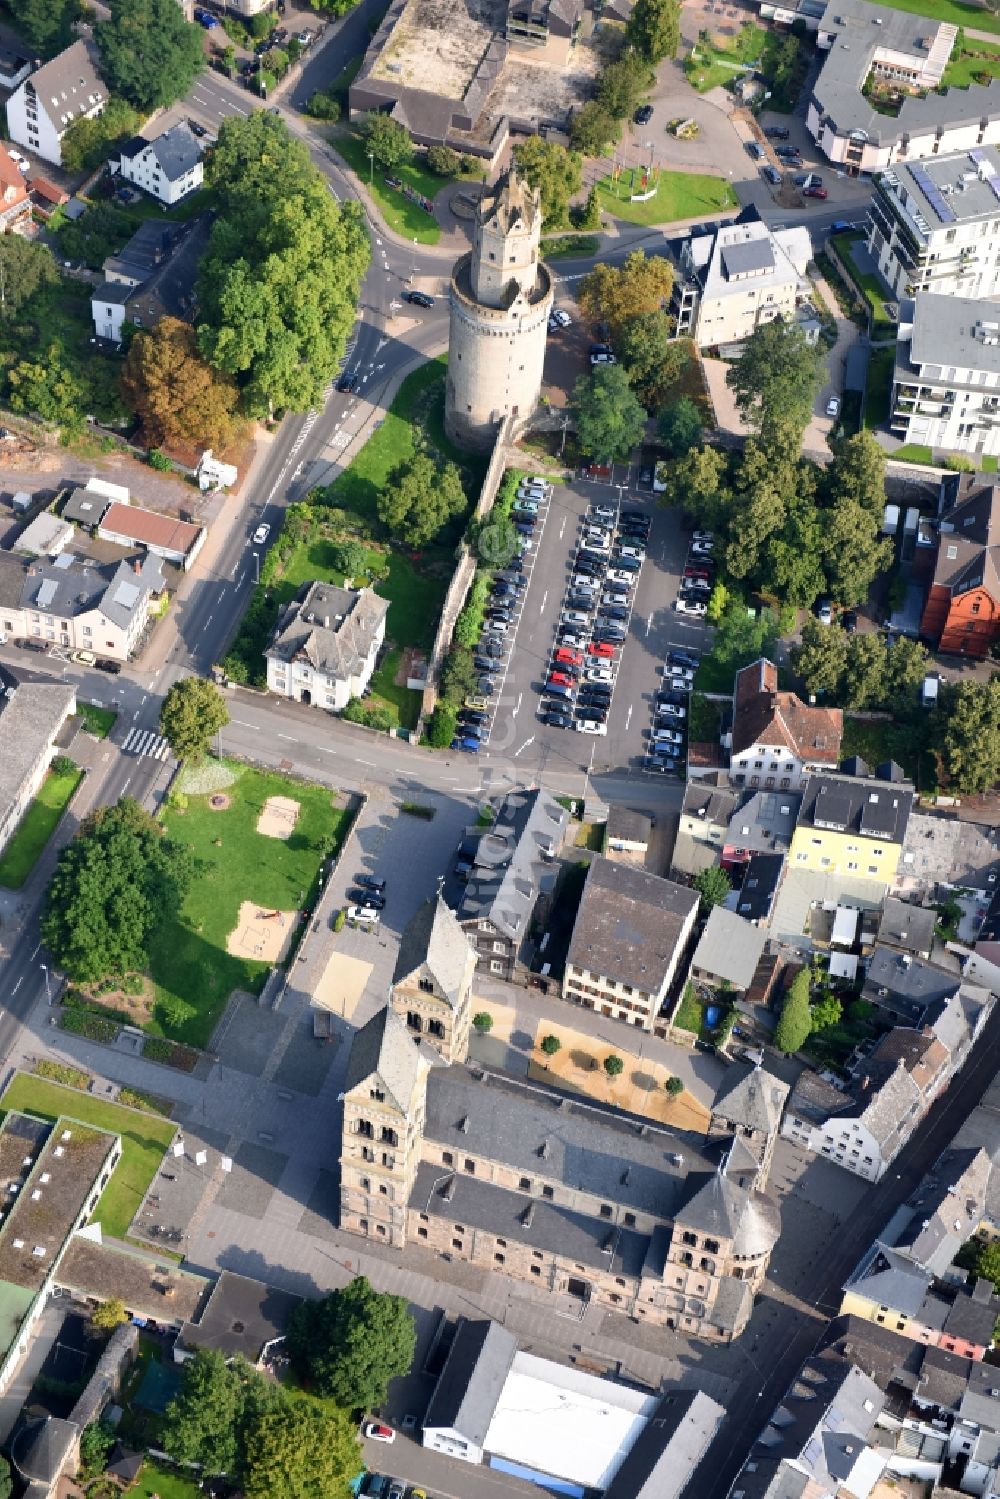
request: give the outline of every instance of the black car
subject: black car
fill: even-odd
[[[545,711],[542,716],[542,721],[549,726],[564,728],[568,728],[572,726],[573,719],[567,714],[551,711]]]
[[[764,155],[763,149],[756,141],[750,140],[745,143],[745,148],[749,155],[756,161],[763,159]]]
[[[605,712],[611,707],[611,698],[592,696],[581,690],[577,699],[579,707],[586,713],[587,710]]]
[[[355,374],[345,374],[340,375],[336,383],[336,390],[341,393],[348,393],[352,392],[356,389],[359,382],[359,377]]]
[[[649,518],[646,513],[640,510],[621,510],[621,521],[640,521],[647,525],[651,523]]]
[[[780,186],[782,181],[780,172],[773,166],[769,162],[761,167],[761,172],[765,179],[773,186]]]
[[[95,663],[95,668],[105,672],[116,675],[121,673],[122,667],[121,663],[115,660],[106,659],[98,659]],[[45,647],[29,642],[30,649],[45,649]]]
[[[486,618],[493,621],[509,624],[513,622],[513,615],[511,610],[503,607],[492,607],[486,611]]]
[[[802,154],[798,147],[791,146],[779,146],[775,148],[775,154],[784,161],[798,160],[802,160]]]
[[[366,874],[359,874],[355,876],[355,883],[364,890],[373,892],[384,895],[388,883],[385,879]]]
[[[608,715],[604,707],[588,703],[578,703],[575,712],[578,719],[593,721],[599,723],[606,723]]]
[[[634,114],[634,123],[641,125],[645,125],[652,119],[653,113],[653,106],[647,103],[639,107]]]
[[[207,130],[194,119],[189,119],[187,123],[193,134],[198,138],[204,138],[207,134]]]
[[[370,907],[379,910],[384,909],[386,902],[385,896],[381,893],[365,889],[358,888],[349,890],[347,899],[353,904]]]
[[[602,619],[618,622],[623,622],[627,620],[628,616],[628,610],[624,607],[616,605],[603,605],[598,612]]]
[[[779,126],[770,126],[764,128],[764,134],[770,139],[783,140],[787,140],[791,134],[787,127]]]
[[[847,634],[853,634],[857,632],[858,626],[858,616],[856,612],[852,610],[847,610],[840,617],[840,624]]]
[[[594,632],[593,638],[596,643],[606,643],[616,645],[624,643],[626,639],[626,632],[619,627],[608,625],[603,625]]]
[[[696,669],[700,664],[700,656],[694,653],[678,649],[673,649],[668,654],[668,662],[687,667],[691,669]]]
[[[488,672],[496,670],[499,663],[496,658],[483,656],[477,654],[474,658],[474,664],[477,670],[484,672]]]
[[[422,308],[432,308],[435,304],[435,299],[431,296],[423,292],[415,290],[411,290],[403,293],[403,300]]]

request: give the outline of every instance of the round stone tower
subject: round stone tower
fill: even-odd
[[[482,450],[492,446],[499,425],[508,415],[514,418],[515,432],[524,427],[534,412],[541,385],[548,317],[553,303],[552,278],[538,256],[542,216],[539,195],[509,169],[483,194],[474,221],[473,250],[456,261],[450,287],[450,330],[445,425],[449,437],[459,445]]]

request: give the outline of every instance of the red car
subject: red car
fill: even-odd
[[[608,643],[590,643],[587,648],[589,653],[596,657],[604,659],[612,659],[614,656],[614,647]]]
[[[583,652],[564,647],[560,647],[555,652],[554,660],[558,663],[578,666],[583,664]]]
[[[569,688],[574,688],[576,684],[574,679],[565,673],[557,671],[550,672],[548,683],[549,686],[559,686]]]
[[[685,567],[683,577],[688,578],[710,581],[711,575],[707,569],[693,566]]]
[[[821,186],[814,185],[804,189],[804,196],[821,200],[826,200],[828,196],[827,190]]]

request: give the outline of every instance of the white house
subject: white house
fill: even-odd
[[[737,672],[734,685],[730,777],[734,784],[798,790],[810,772],[837,769],[843,730],[843,711],[805,704],[792,692],[779,692],[777,667],[764,657]]]
[[[108,92],[98,73],[95,58],[87,44],[81,39],[39,68],[24,80],[7,101],[6,110],[10,138],[45,160],[58,165],[62,164],[61,142],[67,130],[76,120],[93,117],[102,113],[108,101]]]
[[[1000,151],[993,145],[986,145],[917,162],[899,161],[877,178],[871,206],[869,251],[898,298],[911,297],[923,291],[966,298],[993,297],[1000,291],[1000,218],[994,183],[1000,179]]]
[[[901,303],[890,413],[890,431],[902,441],[984,455],[1000,456],[1000,307],[994,302],[924,292]]]
[[[172,205],[203,185],[202,147],[189,126],[181,122],[151,141],[136,136],[121,148],[120,156],[112,161],[112,168],[128,181],[134,183],[163,204]]]
[[[319,582],[307,584],[304,596],[290,604],[281,617],[266,652],[268,689],[283,696],[338,712],[354,697],[360,696],[369,683],[384,638],[388,602],[369,589],[353,591]]]
[[[151,607],[166,586],[159,557],[147,555],[140,564],[137,560],[99,565],[64,550],[52,560],[29,561],[0,552],[0,633],[9,637],[29,637],[71,650],[88,650],[99,656],[127,661],[147,626]]]
[[[725,224],[713,234],[694,235],[684,241],[680,253],[680,274],[675,284],[672,307],[677,320],[677,332],[691,334],[702,348],[738,342],[750,336],[758,325],[782,317],[791,320],[799,302],[810,295],[805,272],[813,251],[807,228],[800,226],[772,231],[763,222]]]

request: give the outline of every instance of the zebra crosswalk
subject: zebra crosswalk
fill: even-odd
[[[164,737],[152,731],[133,728],[129,731],[121,745],[122,751],[140,757],[148,757],[163,761],[170,756],[170,746]]]

